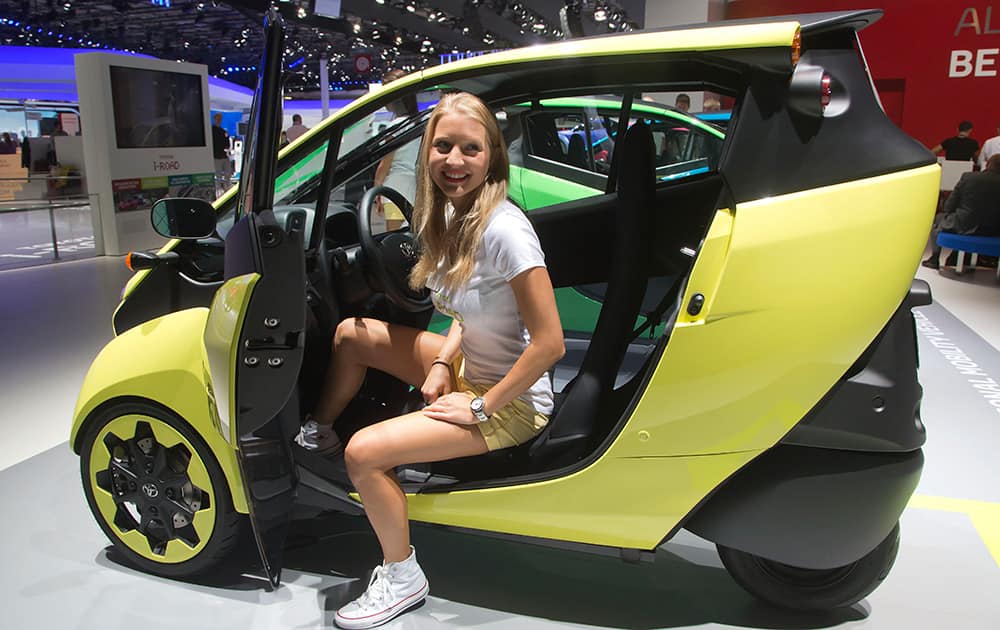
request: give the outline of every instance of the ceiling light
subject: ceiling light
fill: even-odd
[[[297,9],[296,14],[298,18],[303,19],[305,18],[307,14],[307,10],[303,7],[302,8],[301,6]]]
[[[593,16],[594,20],[599,22],[607,19],[607,11],[603,7],[595,9]]]
[[[407,5],[406,6],[406,10],[409,12],[415,12],[416,8],[413,4],[409,4]]]

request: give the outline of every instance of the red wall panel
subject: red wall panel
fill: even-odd
[[[929,147],[956,133],[960,120],[970,120],[974,125],[972,136],[981,142],[995,135],[1000,124],[1000,0],[881,0],[877,3],[845,0],[730,0],[727,5],[727,19],[854,9],[880,8],[885,12],[883,18],[860,33],[861,43],[875,82],[883,90],[886,109],[893,108],[889,115],[908,133]]]

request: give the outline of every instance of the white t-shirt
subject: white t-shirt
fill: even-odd
[[[990,157],[996,154],[1000,153],[1000,136],[995,136],[985,141],[985,142],[980,150],[979,163],[981,170],[986,168],[986,164]]]
[[[505,376],[530,342],[530,336],[520,315],[510,281],[522,272],[535,267],[545,267],[544,255],[532,226],[522,211],[508,201],[504,201],[492,213],[485,228],[472,276],[466,285],[450,294],[444,293],[433,279],[428,283],[436,309],[459,322],[462,328],[461,350],[465,359],[464,377],[470,382],[492,386]],[[519,397],[540,413],[551,414],[553,407],[553,394],[547,372]]]

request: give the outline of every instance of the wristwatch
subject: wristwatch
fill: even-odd
[[[485,400],[481,397],[474,397],[470,403],[470,408],[476,419],[480,422],[487,422],[490,416],[485,413]]]

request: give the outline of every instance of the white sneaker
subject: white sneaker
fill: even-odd
[[[295,442],[304,449],[323,455],[332,456],[342,452],[343,447],[339,438],[331,426],[320,424],[309,418],[301,428],[299,433],[295,438]]]
[[[395,563],[387,563],[374,569],[368,588],[360,597],[338,610],[335,616],[335,625],[348,630],[366,629],[383,624],[421,603],[429,592],[429,587],[426,577],[416,561],[415,552],[411,546],[411,554],[406,560]]]

